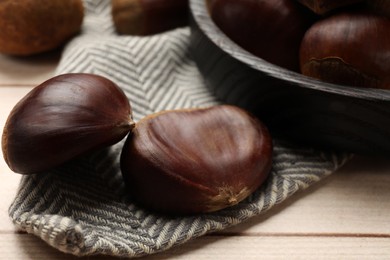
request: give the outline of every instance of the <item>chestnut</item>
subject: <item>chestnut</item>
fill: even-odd
[[[134,125],[131,114],[131,107],[123,91],[113,82],[103,77],[96,75],[79,73],[81,74],[66,74],[53,77],[34,88],[22,99],[17,103],[10,113],[5,125],[2,137],[2,149],[4,158],[10,169],[17,173],[26,174],[37,173],[59,165],[73,158],[95,149],[113,144],[124,138]]]
[[[295,71],[299,71],[299,49],[300,43],[305,32],[314,21],[316,17],[309,10],[294,0],[265,0],[261,1],[255,0],[209,0],[208,4],[210,15],[215,24],[233,41],[244,49],[261,58],[282,67]]]
[[[305,75],[319,79],[327,82],[360,87],[383,88],[390,89],[390,19],[383,16],[375,15],[367,11],[355,11],[339,13],[326,18],[314,24],[306,33],[302,41],[300,53],[300,60],[301,72]]]
[[[82,25],[84,13],[84,9],[82,0],[22,0],[15,1],[7,0],[5,1],[0,1],[0,52],[12,55],[24,56],[31,55],[53,50],[59,47],[80,31]]]
[[[323,15],[340,8],[343,7],[351,5],[357,3],[364,1],[362,0],[312,0],[298,0],[299,2],[307,7],[315,13],[321,15]]]
[[[130,35],[150,35],[159,33],[179,27],[186,26],[188,23],[188,0],[111,0],[112,6],[112,16],[116,30],[119,34]]]
[[[147,116],[139,121],[127,139],[121,154],[121,169],[126,184],[135,201],[149,209],[168,214],[190,214],[216,211],[236,204],[246,198],[262,184],[270,171],[272,159],[272,140],[267,128],[257,119],[241,108],[227,105],[221,105],[208,108],[189,109],[165,111]]]

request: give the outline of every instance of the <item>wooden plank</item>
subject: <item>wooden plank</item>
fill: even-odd
[[[20,99],[22,99],[32,88],[32,86],[20,86],[16,87],[12,86],[1,86],[0,84],[0,125],[1,129],[2,129],[9,114],[12,109]],[[1,83],[1,78],[0,81]]]
[[[390,223],[389,219],[390,201],[390,163],[388,159],[357,157],[340,170],[321,182],[294,196],[268,212],[236,227],[227,230],[226,232],[252,234],[258,234],[278,232],[283,232],[296,234],[307,233],[335,233],[366,234],[390,234]]]
[[[16,194],[17,189],[19,184],[20,175],[14,173],[8,168],[3,160],[1,160],[0,171],[1,175],[0,188],[0,235],[1,238],[1,232],[15,232],[16,229],[12,223],[8,215],[8,209],[12,202]]]
[[[242,236],[238,237],[234,236],[205,236],[189,242],[185,244],[160,253],[143,258],[144,259],[183,259],[187,260],[212,259],[214,260],[219,259],[287,259],[388,259],[390,256],[390,238],[348,237],[288,237],[268,236],[262,237]],[[94,259],[112,259],[111,257],[97,256],[78,258],[58,251],[32,235],[22,234],[0,234],[0,259]]]
[[[60,52],[52,52],[44,54],[28,57],[16,57],[4,55],[0,54],[0,85],[37,85],[53,76],[56,67],[59,61],[60,57]]]
[[[238,238],[238,242],[234,240],[234,247],[237,255],[240,250],[246,251],[246,245],[241,245],[242,240],[246,240],[249,237],[275,237],[276,240],[291,239],[301,247],[301,239],[307,238],[308,240],[317,239],[321,239],[325,240],[329,243],[347,239],[350,247],[358,246],[361,241],[380,241],[378,245],[381,246],[383,241],[389,242],[388,221],[388,213],[389,207],[380,208],[380,205],[369,207],[364,207],[361,209],[358,217],[354,216],[356,208],[350,205],[358,203],[352,196],[349,200],[337,200],[341,195],[334,185],[348,179],[348,175],[343,172],[334,176],[333,180],[328,182],[324,185],[319,185],[311,191],[304,192],[291,202],[260,217],[222,232],[222,238],[217,236],[212,238],[204,239],[219,242],[220,239],[225,240],[225,236]],[[1,209],[6,209],[11,201],[18,183],[18,175],[9,172],[3,176],[4,181],[0,182],[0,205]],[[19,234],[11,234],[14,229],[8,217],[5,210],[0,210],[0,230],[4,231],[11,232],[8,236],[19,236]],[[327,197],[330,198],[335,197],[335,208],[327,207],[323,210],[321,207]],[[352,187],[363,186],[361,182],[353,179],[349,182]],[[209,246],[207,241],[205,246],[200,253],[203,254],[208,251]],[[370,182],[375,186],[380,186],[380,178],[375,182]],[[382,174],[382,177],[388,181],[387,175]],[[193,248],[197,246],[196,243],[187,247]],[[184,249],[179,249],[179,255],[183,254],[181,250],[188,251]],[[32,248],[38,242],[32,241]],[[291,247],[283,243],[283,251],[286,246]],[[0,234],[0,238],[4,236],[4,234]],[[368,177],[360,176],[363,179]],[[381,213],[377,215],[378,210]],[[318,203],[317,199],[322,203]],[[203,247],[203,243],[199,242]],[[388,248],[390,251],[390,243]],[[317,247],[319,245],[311,245]]]

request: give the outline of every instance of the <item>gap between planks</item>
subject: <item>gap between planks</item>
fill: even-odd
[[[244,233],[228,232],[222,233],[215,233],[209,234],[206,236],[219,237],[326,237],[349,238],[390,238],[390,234],[382,233],[300,233],[272,232],[264,233],[260,232],[250,233],[242,232]]]

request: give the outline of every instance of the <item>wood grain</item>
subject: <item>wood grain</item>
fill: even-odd
[[[210,259],[321,259],[385,259],[389,254],[390,239],[386,238],[346,237],[345,238],[321,237],[282,237],[274,236],[264,237],[206,236],[189,242],[184,246],[180,246],[167,251],[146,257],[141,259],[183,259],[187,260]],[[0,259],[37,259],[94,259],[98,260],[109,259],[117,259],[109,256],[95,256],[79,258],[59,252],[38,239],[26,234],[12,235],[14,234],[0,234]]]
[[[387,159],[356,157],[344,167],[326,179],[291,198],[281,205],[274,208],[264,216],[259,216],[240,226],[226,231],[234,233],[243,232],[249,235],[259,234],[264,235],[278,233],[301,235],[356,236],[380,236],[387,237],[390,233],[390,224],[388,220],[390,205],[390,164]]]
[[[15,86],[13,87],[20,86],[30,85],[33,86],[39,84],[50,77],[54,75],[55,67],[59,60],[61,52],[57,51],[30,57],[16,57],[4,55],[0,54],[0,84],[2,85]]]

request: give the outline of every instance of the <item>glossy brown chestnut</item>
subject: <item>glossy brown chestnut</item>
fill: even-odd
[[[7,54],[23,56],[35,54],[52,50],[59,47],[80,31],[84,14],[83,4],[82,0],[19,0],[17,1],[8,0],[4,1],[0,1],[0,52]]]
[[[159,33],[179,27],[184,26],[188,24],[188,0],[111,0],[112,6],[112,15],[115,27],[119,34],[132,35],[150,35]]]
[[[265,0],[261,1],[255,0],[209,0],[208,4],[211,17],[215,23],[227,36],[244,49],[261,58],[282,67],[295,71],[299,71],[299,47],[303,36],[308,27],[314,22],[314,15],[308,10],[300,4],[295,1],[289,0]]]
[[[350,5],[360,2],[364,1],[362,0],[297,0],[301,3],[307,7],[315,13],[318,14],[322,15],[330,12],[335,10],[336,9]]]
[[[232,106],[222,105],[209,108],[169,111],[162,112],[148,116],[138,122],[126,142],[121,155],[121,167],[124,179],[130,192],[138,203],[150,209],[166,213],[187,214],[216,211],[236,204],[246,198],[262,184],[270,171],[272,156],[272,144],[270,134],[262,123],[242,109]]]
[[[131,107],[125,95],[119,87],[111,81],[101,76],[90,74],[63,74],[48,80],[36,87],[17,103],[11,112],[5,125],[2,137],[2,147],[4,158],[10,169],[17,173],[28,174],[40,172],[59,165],[75,157],[97,148],[113,144],[122,139],[134,125],[131,114]]]
[[[383,88],[390,89],[390,19],[383,16],[379,16],[366,12],[354,12],[346,13],[345,12],[331,16],[316,23],[307,31],[302,42],[300,56],[301,68],[302,74],[328,82],[346,85],[362,87]]]

